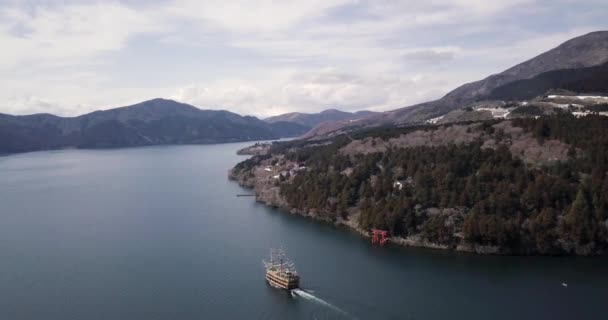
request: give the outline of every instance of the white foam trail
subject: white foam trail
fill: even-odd
[[[339,308],[327,302],[326,301],[315,296],[306,291],[299,289],[293,289],[292,291],[291,289],[292,295],[296,295],[308,300],[313,301],[320,304],[330,308],[344,315],[348,316],[348,313],[347,313]]]

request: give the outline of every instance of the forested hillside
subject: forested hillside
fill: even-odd
[[[234,171],[254,175],[255,165],[268,164],[279,166],[294,162],[307,168],[294,174],[290,172],[275,181],[285,202],[284,207],[327,220],[346,221],[364,231],[373,228],[387,229],[392,236],[407,240],[407,244],[422,245],[476,252],[518,254],[601,254],[606,252],[608,239],[608,117],[590,116],[579,119],[567,114],[560,114],[552,117],[495,121],[438,127],[376,129],[314,145],[297,141],[274,145],[270,155],[254,158],[238,165]]]
[[[575,69],[555,70],[540,74],[533,78],[512,82],[494,89],[490,95],[490,99],[505,100],[526,100],[541,96],[550,90],[562,89],[580,93],[600,93],[604,94],[608,93],[608,63],[603,65],[585,68]]]

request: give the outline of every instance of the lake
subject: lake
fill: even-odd
[[[235,197],[247,191],[227,179],[227,170],[246,157],[235,155],[236,150],[250,143],[195,146],[169,146],[105,150],[70,150],[37,152],[0,157],[0,319],[287,319],[605,319],[608,294],[608,259],[581,257],[512,257],[482,256],[398,247],[372,247],[367,240],[348,231],[256,204],[252,197]],[[267,257],[270,247],[283,247],[295,263],[302,278],[303,295],[294,297],[265,284],[262,260]]]

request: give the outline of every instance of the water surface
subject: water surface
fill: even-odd
[[[608,295],[608,261],[604,258],[558,257],[493,257],[394,247],[376,248],[351,232],[267,208],[254,202],[252,197],[235,197],[246,191],[226,179],[226,171],[243,158],[234,152],[246,144],[237,144],[158,147],[108,150],[73,150],[30,153],[0,157],[0,319],[252,319],[606,319],[606,299]],[[266,285],[261,261],[272,247],[285,247],[302,275],[302,285],[309,295],[295,298]]]

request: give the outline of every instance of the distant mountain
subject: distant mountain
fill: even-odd
[[[549,91],[561,89],[572,92],[585,93],[608,94],[608,63],[598,66],[575,69],[567,69],[555,70],[539,74],[533,78],[515,81],[496,88],[489,95],[489,99],[506,100],[528,100],[543,95]]]
[[[491,100],[518,101],[531,99],[549,92],[563,90],[574,93],[608,93],[608,31],[597,31],[567,41],[559,46],[525,62],[517,65],[498,74],[492,75],[482,80],[463,85],[450,92],[440,99],[373,115],[365,117],[356,123],[351,123],[344,121],[336,121],[316,126],[302,137],[310,138],[329,137],[367,127],[420,124],[428,120],[441,117],[453,111],[471,106],[476,103]]]
[[[263,120],[272,123],[282,121],[296,123],[310,127],[314,127],[324,122],[331,121],[356,120],[377,114],[377,112],[367,111],[359,111],[354,113],[341,111],[334,109],[329,109],[318,113],[299,113],[297,112],[284,114],[267,118]]]
[[[39,114],[20,116],[0,114],[0,153],[8,153],[61,148],[99,148],[136,146],[166,144],[194,144],[273,139],[299,135],[311,128],[296,123],[282,122],[269,123],[250,116],[243,116],[223,110],[202,110],[190,105],[164,99],[155,99],[130,106],[94,112],[76,117],[60,117],[49,114]]]
[[[473,102],[492,98],[493,93],[496,89],[517,81],[534,78],[544,73],[559,70],[564,70],[561,74],[569,74],[573,70],[599,66],[608,63],[608,31],[594,32],[572,39],[549,51],[498,74],[492,75],[482,80],[466,84],[455,89],[441,99],[408,107],[386,112],[376,117],[375,121],[382,123],[412,123],[426,120],[443,115],[450,111],[464,107]],[[509,94],[505,95],[508,90],[500,90],[502,99],[516,99],[521,96],[518,90],[513,91]],[[567,84],[574,87],[581,86],[585,88],[585,84],[579,84],[575,81]],[[586,69],[580,72],[597,71],[601,69]],[[579,80],[586,80],[584,76],[578,75]],[[549,76],[550,77],[558,76],[560,72]]]

